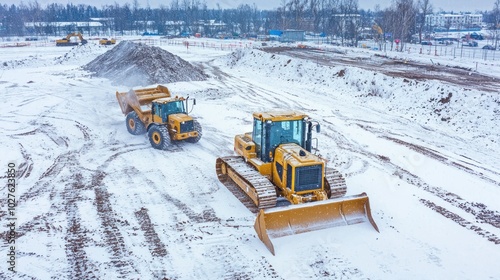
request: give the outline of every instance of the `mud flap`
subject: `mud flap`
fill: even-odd
[[[333,227],[356,224],[366,222],[370,222],[373,227],[379,232],[378,228],[372,217],[368,196],[364,193],[357,195],[321,201],[264,210],[260,210],[255,222],[254,227],[260,239],[274,256],[275,252],[271,238],[275,238],[312,231]]]

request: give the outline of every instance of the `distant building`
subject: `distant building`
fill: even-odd
[[[77,31],[81,32],[85,34],[97,34],[104,31],[105,27],[101,22],[91,21],[87,21],[85,22],[25,22],[24,27],[27,34],[40,34],[38,35],[47,34],[66,35],[69,33]]]
[[[290,42],[305,41],[305,31],[301,30],[283,30],[281,36],[279,37],[279,41],[282,42]]]
[[[434,29],[445,30],[461,30],[473,28],[478,28],[482,25],[483,19],[483,14],[468,14],[436,14],[426,15],[426,25]]]

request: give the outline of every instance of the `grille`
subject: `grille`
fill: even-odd
[[[193,122],[192,120],[190,121],[186,121],[180,125],[180,133],[185,133],[190,132],[194,130]]]
[[[322,165],[312,165],[314,166],[296,167],[296,179],[295,190],[296,192],[312,190],[319,189],[321,188],[322,172]]]

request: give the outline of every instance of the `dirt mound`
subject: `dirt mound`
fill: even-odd
[[[86,71],[94,72],[95,76],[107,78],[111,80],[116,84],[128,86],[132,87],[183,81],[198,81],[206,79],[206,75],[188,62],[169,52],[157,47],[152,47],[144,44],[127,41],[122,41],[112,49],[101,55],[83,67]]]

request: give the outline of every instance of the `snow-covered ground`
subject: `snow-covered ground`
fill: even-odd
[[[112,84],[110,80],[94,77],[79,68],[113,47],[100,47],[92,42],[80,48],[45,46],[0,49],[0,94],[5,105],[0,116],[1,165],[7,173],[8,163],[15,163],[18,172],[15,215],[8,213],[8,176],[0,176],[0,215],[4,240],[0,249],[4,261],[10,253],[8,218],[16,218],[16,275],[9,271],[10,263],[2,261],[0,275],[2,279],[293,279],[500,279],[497,263],[500,258],[500,128],[500,92],[483,91],[435,81],[414,81],[348,66],[323,66],[318,63],[254,49],[233,50],[165,44],[159,46],[199,67],[209,76],[208,81],[165,83],[175,94],[197,98],[193,113],[203,127],[203,137],[197,144],[179,143],[170,152],[152,149],[146,136],[134,136],[128,133],[115,96],[115,91],[128,91],[129,87]],[[365,192],[369,195],[373,216],[380,230],[376,232],[368,223],[328,229],[274,239],[276,255],[272,255],[256,235],[253,228],[255,216],[219,182],[215,173],[215,161],[218,156],[233,155],[233,135],[251,131],[251,112],[287,109],[303,111],[321,123],[321,133],[317,134],[321,154],[347,178],[348,195]],[[476,65],[474,60],[452,60],[418,54],[386,53],[428,63]],[[483,72],[500,78],[500,65],[491,61]],[[344,55],[372,57],[376,52],[348,49]]]

